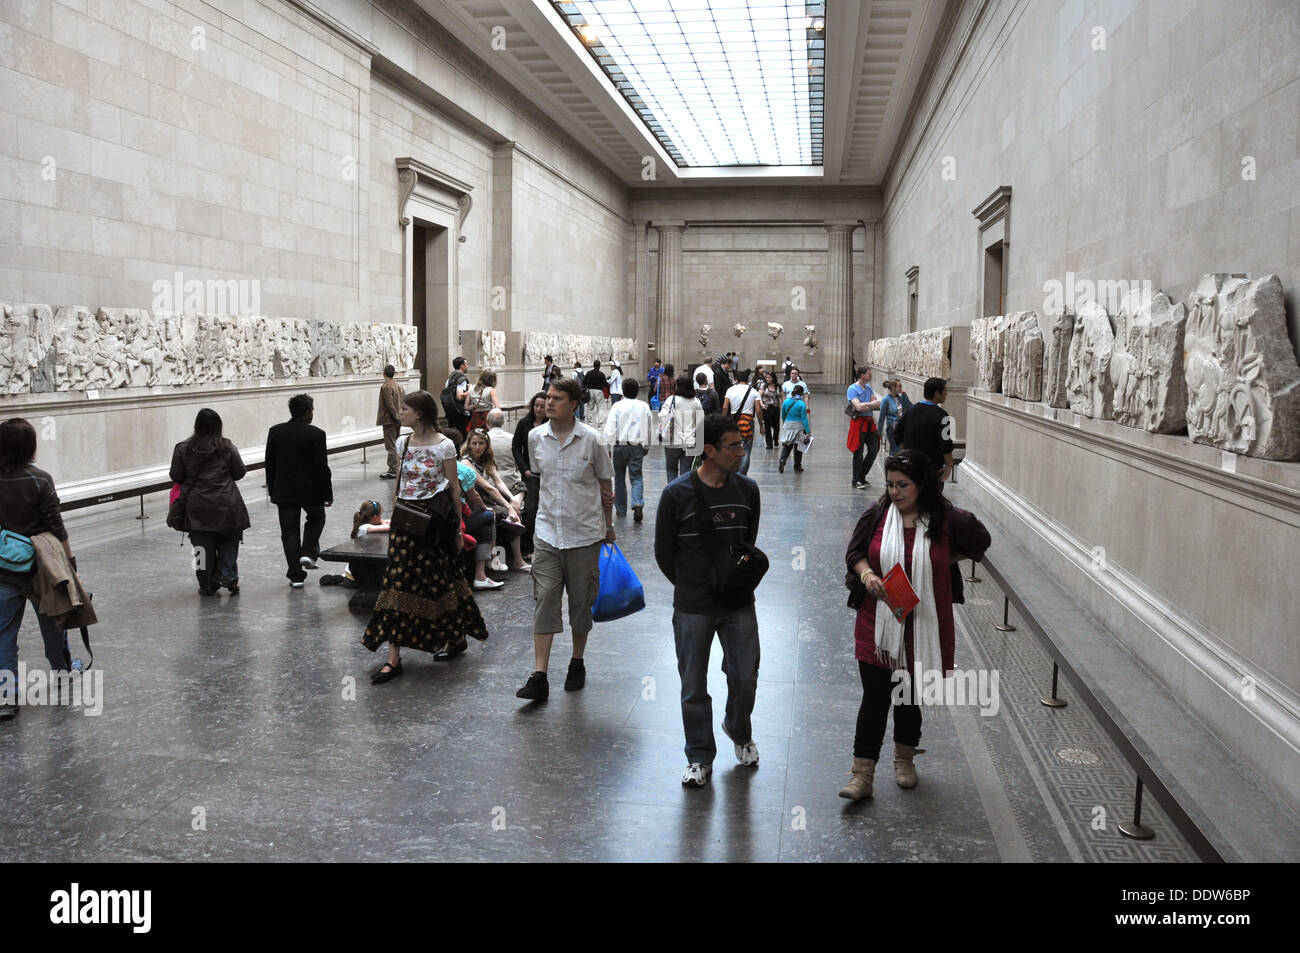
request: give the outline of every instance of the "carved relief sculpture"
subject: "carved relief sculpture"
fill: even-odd
[[[815,335],[816,331],[815,325],[804,325],[806,336],[802,343],[810,351],[816,351],[819,346]]]
[[[772,341],[776,341],[783,332],[783,327],[780,323],[774,322],[767,322],[766,330],[769,337]]]
[[[1004,332],[1005,322],[1004,315],[983,318],[979,338],[980,343],[978,352],[975,356],[977,364],[977,382],[980,387],[991,392],[997,393],[1002,391],[1005,336]],[[972,343],[975,339],[975,334],[973,330]]]
[[[1045,352],[1043,399],[1049,406],[1064,409],[1069,407],[1066,384],[1069,366],[1069,355],[1076,317],[1073,312],[1066,310],[1061,313],[1047,316],[1043,329]]]
[[[1189,300],[1185,337],[1188,434],[1192,440],[1236,453],[1278,460],[1300,460],[1300,372],[1287,331],[1281,282],[1275,274],[1252,280],[1218,274],[1205,276]]]
[[[1158,292],[1148,300],[1141,290],[1134,288],[1126,297],[1116,321],[1115,345],[1110,364],[1114,419],[1121,424],[1157,433],[1178,433],[1186,426],[1187,393],[1183,357],[1187,310],[1183,304],[1172,304],[1165,292]]]
[[[745,325],[738,323],[733,326],[733,332],[736,337],[742,337],[747,329]]]
[[[1042,399],[1042,374],[1043,342],[1041,330],[1036,312],[1032,311],[1010,312],[1006,317],[1003,380],[1003,393],[1023,400],[1038,401]]]
[[[1114,334],[1109,317],[1102,305],[1090,300],[1079,307],[1072,336],[1066,385],[1069,409],[1084,416],[1108,420],[1113,418],[1113,389],[1109,369],[1114,343]]]
[[[709,346],[709,342],[712,332],[712,325],[705,323],[701,328],[698,340],[702,348],[707,351]]]

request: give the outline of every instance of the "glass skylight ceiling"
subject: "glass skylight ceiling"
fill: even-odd
[[[825,3],[802,0],[551,0],[556,9],[679,167],[742,166],[805,166],[822,164],[823,131]]]

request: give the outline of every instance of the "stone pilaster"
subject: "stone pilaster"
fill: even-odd
[[[827,286],[825,310],[818,323],[817,336],[823,351],[824,380],[827,384],[847,386],[852,378],[853,273],[853,233],[859,222],[825,222],[828,233]]]
[[[660,221],[653,224],[658,233],[657,309],[655,324],[656,357],[662,361],[675,364],[679,372],[690,362],[686,344],[688,329],[684,329],[681,305],[682,271],[682,236],[685,226],[684,221]]]

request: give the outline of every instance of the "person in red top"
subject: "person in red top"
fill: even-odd
[[[935,466],[921,451],[906,450],[885,460],[886,492],[859,520],[845,553],[851,593],[860,598],[855,627],[855,651],[864,692],[857,720],[851,781],[838,794],[853,801],[870,796],[896,680],[911,672],[911,704],[894,704],[895,773],[898,786],[909,789],[918,783],[913,760],[921,735],[921,707],[915,703],[922,673],[940,671],[946,675],[954,670],[953,604],[964,602],[961,579],[956,563],[961,559],[980,560],[992,541],[987,530],[973,514],[956,507],[942,495]],[[885,599],[883,574],[900,564],[920,601],[900,625]],[[924,552],[914,552],[917,539],[928,542]]]

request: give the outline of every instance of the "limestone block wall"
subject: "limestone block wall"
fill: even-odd
[[[884,213],[880,228],[881,337],[907,332],[907,268],[919,266],[919,327],[961,325],[982,314],[977,223],[972,211],[999,186],[1011,186],[1005,312],[1027,310],[1050,313],[1045,285],[1074,275],[1078,280],[1145,280],[1183,302],[1206,272],[1276,273],[1287,291],[1291,339],[1296,342],[1300,278],[1300,7],[1289,0],[1204,0],[1200,2],[1044,3],[1027,0],[968,0],[962,7],[884,185]]]
[[[1205,273],[1276,275],[1284,290],[1289,345],[1296,348],[1300,259],[1300,6],[1282,0],[1182,3],[1039,3],[1022,0],[970,0],[961,4],[884,184],[879,240],[879,335],[893,337],[908,330],[908,269],[918,266],[918,327],[966,326],[986,314],[978,223],[972,211],[1003,185],[1011,188],[1001,316],[1033,310],[1041,317],[1060,313],[1060,287],[1106,281],[1118,298],[1101,302],[1110,316],[1118,313],[1127,287],[1143,281],[1175,302],[1189,301]],[[1070,387],[1082,392],[1062,360],[1046,366],[1041,403],[988,392],[1003,376],[989,353],[980,388],[966,395],[968,451],[958,479],[1082,603],[1213,729],[1296,803],[1300,741],[1300,677],[1291,622],[1298,609],[1287,575],[1300,519],[1300,463],[1255,459],[1110,421],[1104,392],[1081,404],[1090,416],[1068,410]],[[1070,351],[1071,335],[1049,320],[1042,327],[1045,350]],[[1244,678],[1261,688],[1253,701],[1241,697]],[[1104,557],[1105,572],[1094,571],[1094,550]]]

